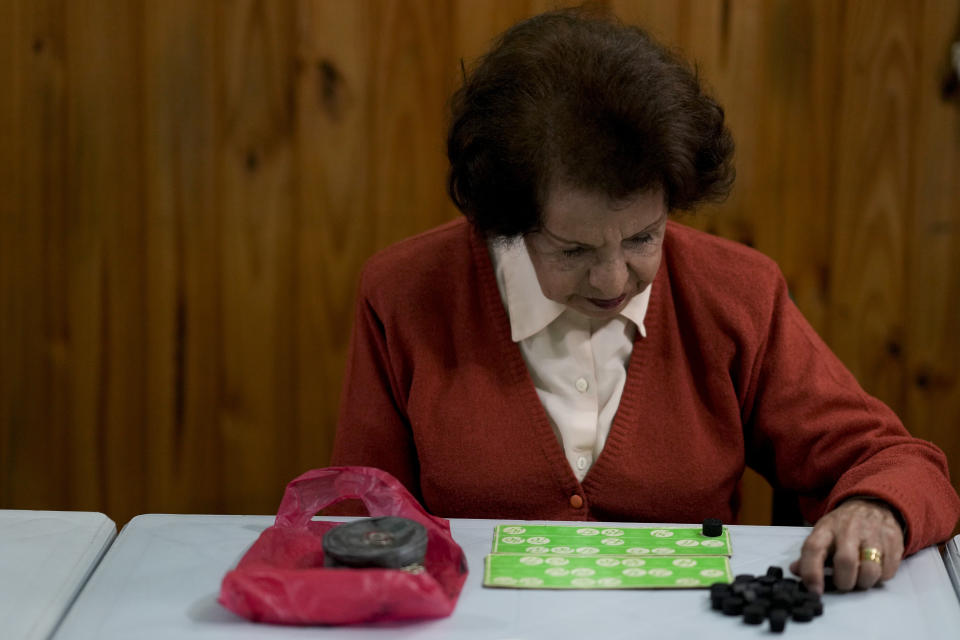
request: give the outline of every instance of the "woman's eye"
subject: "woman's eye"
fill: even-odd
[[[632,237],[627,240],[628,243],[633,246],[638,246],[642,245],[647,244],[652,241],[652,236],[649,234],[643,234],[641,235]]]
[[[581,247],[575,247],[561,250],[561,256],[568,258],[573,258],[581,256],[586,251]]]

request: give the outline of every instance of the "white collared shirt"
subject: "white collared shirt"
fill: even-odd
[[[650,296],[650,286],[634,297],[616,317],[608,320],[593,319],[544,296],[524,241],[492,242],[490,250],[499,290],[509,316],[512,340],[518,344],[537,392],[574,473],[581,482],[603,448],[622,395],[636,331],[646,338],[644,322]]]

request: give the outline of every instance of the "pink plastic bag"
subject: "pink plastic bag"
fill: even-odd
[[[428,514],[399,481],[384,471],[367,467],[333,467],[308,471],[288,484],[274,524],[265,530],[242,558],[235,569],[227,573],[222,582],[219,602],[234,613],[254,621],[287,624],[322,624],[339,625],[366,622],[446,617],[452,613],[467,574],[466,560],[462,550],[451,536],[448,521]],[[423,572],[416,574],[394,569],[332,569],[323,567],[322,537],[325,532],[341,523],[312,521],[312,517],[323,508],[350,498],[361,499],[371,516],[400,516],[419,522],[427,529],[428,541]]]

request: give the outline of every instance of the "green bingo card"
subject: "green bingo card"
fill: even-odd
[[[542,525],[498,525],[495,530],[493,553],[485,561],[484,585],[490,587],[545,589],[627,589],[650,588],[701,588],[717,582],[731,583],[733,578],[729,564],[731,549],[729,533],[725,527],[720,537],[703,537],[700,527],[625,527]]]
[[[717,582],[730,582],[732,578],[728,558],[724,556],[647,557],[577,556],[502,554],[491,554],[486,557],[484,580],[484,586],[495,587],[544,589],[633,589],[656,588],[693,588],[704,587]]]
[[[664,528],[642,527],[606,527],[547,525],[498,525],[495,530],[493,553],[637,556],[731,556],[729,532],[725,527],[720,537],[702,536],[700,527],[680,527]]]

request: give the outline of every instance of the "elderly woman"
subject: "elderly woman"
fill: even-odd
[[[638,28],[570,11],[541,15],[516,25],[477,63],[453,98],[448,144],[450,196],[466,217],[390,247],[369,261],[362,276],[332,463],[378,466],[399,478],[432,513],[448,517],[698,523],[707,516],[736,521],[739,482],[747,464],[776,486],[798,493],[804,518],[816,523],[792,569],[814,590],[823,591],[825,562],[832,558],[835,585],[842,590],[869,587],[894,575],[902,556],[949,536],[960,511],[941,450],[910,435],[889,408],[865,393],[792,304],[783,277],[773,262],[754,250],[674,223],[671,214],[726,195],[733,180],[732,141],[721,108],[705,94],[691,70]]]

